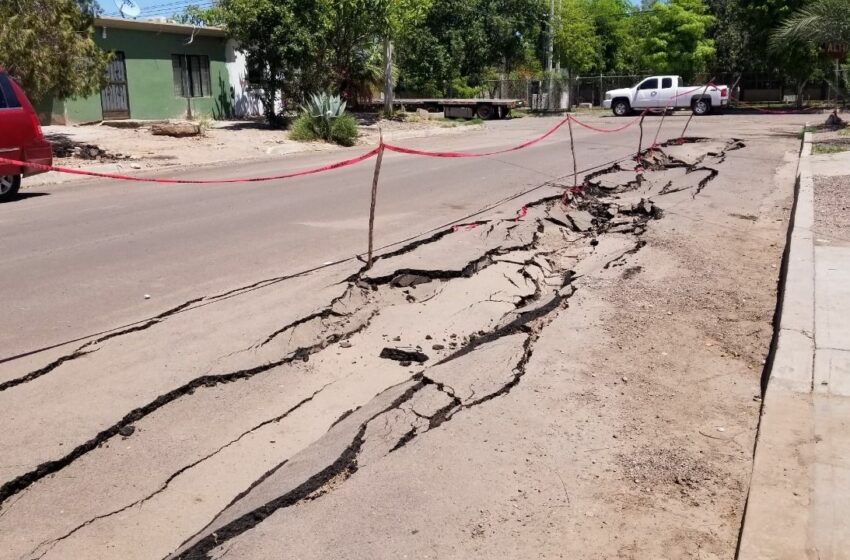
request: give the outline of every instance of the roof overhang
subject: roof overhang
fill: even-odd
[[[94,22],[95,26],[116,29],[123,29],[175,34],[184,35],[207,36],[226,38],[226,30],[214,27],[200,27],[191,25],[168,22],[110,17],[97,17]]]

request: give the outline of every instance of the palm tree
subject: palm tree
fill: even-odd
[[[850,41],[850,0],[814,0],[805,7],[797,11],[783,21],[771,36],[771,48],[779,53],[790,42],[843,48],[844,54]],[[838,58],[836,60],[836,77],[834,82],[830,81],[830,85],[846,100],[850,91],[850,78],[846,68],[842,75]],[[836,112],[830,117],[835,124],[841,123]]]
[[[809,5],[786,18],[774,32],[771,41],[774,48],[779,48],[788,41],[821,44],[850,44],[850,0],[814,0]]]

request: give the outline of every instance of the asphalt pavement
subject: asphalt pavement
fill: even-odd
[[[378,201],[378,246],[419,235],[423,242],[404,242],[367,272],[356,259],[279,281],[266,281],[364,251],[372,164],[288,182],[241,185],[179,186],[94,182],[33,189],[30,196],[0,208],[0,230],[12,248],[4,261],[0,345],[0,560],[87,558],[133,560],[172,558],[417,558],[698,557],[732,557],[739,536],[761,403],[755,398],[772,333],[777,283],[804,117],[720,116],[695,120],[688,135],[706,138],[658,150],[639,177],[631,164],[640,130],[607,135],[577,129],[577,158],[583,169],[626,157],[624,164],[581,179],[585,192],[561,203],[562,188],[545,182],[570,173],[567,130],[527,150],[483,159],[433,159],[387,154]],[[465,137],[410,140],[404,145],[441,150],[491,150],[518,144],[555,125],[556,118],[493,122]],[[264,175],[322,164],[369,150],[364,147],[327,154],[181,171],[186,178]],[[686,117],[667,118],[660,140],[680,135]],[[445,226],[494,204],[474,228]],[[95,338],[89,336],[171,310],[179,311]],[[596,116],[587,119],[605,128],[624,121]],[[658,118],[647,119],[644,144],[651,142]],[[502,205],[497,201],[540,187]]]
[[[366,250],[369,194],[375,160],[352,167],[298,179],[251,184],[165,185],[101,180],[25,189],[23,199],[0,206],[0,233],[5,247],[0,266],[0,302],[0,359],[80,339],[156,315],[192,299],[212,295],[265,279],[294,273],[360,253]],[[376,246],[384,246],[457,220],[489,204],[572,172],[567,127],[545,141],[525,150],[484,158],[438,159],[386,153],[381,175],[376,224]],[[516,145],[551,128],[557,117],[488,122],[486,128],[460,136],[427,138],[405,141],[404,146],[433,150],[487,151]],[[238,178],[275,174],[324,164],[365,152],[366,146],[328,153],[299,155],[259,162],[231,163],[179,171],[162,170],[148,175],[196,179]],[[636,152],[640,132],[637,125],[617,134],[601,134],[575,126],[576,151],[579,168],[586,169]],[[761,131],[772,116],[718,116],[693,120],[692,133],[730,126]],[[685,114],[666,118],[659,140],[678,137],[686,120]],[[660,117],[648,117],[645,124],[644,145],[654,138]],[[624,124],[620,118],[584,117],[598,126],[610,128]]]

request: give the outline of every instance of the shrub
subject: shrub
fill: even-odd
[[[319,136],[313,126],[312,118],[306,113],[302,113],[291,124],[289,132],[289,136],[292,140],[301,141],[309,141],[318,140]]]
[[[324,140],[346,146],[353,146],[358,135],[356,120],[352,115],[345,113],[346,103],[338,96],[331,96],[325,93],[311,95],[301,113],[292,124],[289,135],[291,139],[298,141]]]
[[[353,146],[358,136],[357,121],[351,114],[345,114],[333,120],[331,124],[330,139],[331,141],[343,146]]]

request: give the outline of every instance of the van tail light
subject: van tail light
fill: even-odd
[[[44,139],[43,131],[42,130],[38,116],[35,112],[31,112],[30,116],[33,128],[37,139]]]
[[[726,87],[722,88],[721,87],[720,95],[721,93],[721,98],[727,98],[728,96],[728,88],[724,88]]]

